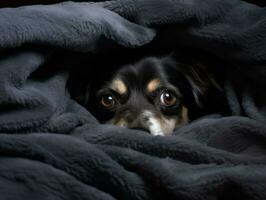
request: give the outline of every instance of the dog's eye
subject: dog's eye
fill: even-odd
[[[161,94],[160,98],[160,102],[165,106],[171,106],[175,104],[177,100],[175,96],[172,92],[168,90],[164,90]]]
[[[104,96],[103,96],[100,101],[100,104],[104,107],[108,109],[110,109],[114,107],[115,105],[115,101],[113,96],[109,94]]]

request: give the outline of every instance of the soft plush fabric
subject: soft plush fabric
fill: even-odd
[[[79,3],[67,2],[46,6],[39,5],[13,8],[0,8],[0,161],[0,189],[1,199],[153,199],[220,199],[266,199],[266,149],[265,100],[266,24],[266,9],[237,0],[118,0],[96,3]],[[164,137],[148,135],[138,131],[107,125],[101,125],[86,109],[70,98],[66,85],[69,75],[69,67],[50,65],[48,70],[42,70],[46,63],[59,52],[67,52],[66,60],[73,55],[73,60],[79,54],[87,56],[112,52],[112,48],[133,50],[152,43],[157,40],[157,47],[167,48],[170,44],[175,47],[179,45],[204,51],[228,63],[228,79],[225,83],[224,89],[231,111],[231,116],[212,115],[202,118],[180,128],[171,136]],[[158,38],[156,37],[166,30],[167,35]],[[87,66],[93,73],[97,66]]]

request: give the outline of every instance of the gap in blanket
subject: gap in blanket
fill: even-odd
[[[101,86],[112,77],[115,71],[125,64],[131,64],[149,56],[160,57],[171,55],[174,57],[175,61],[187,64],[190,64],[196,62],[204,63],[215,77],[215,79],[219,84],[223,85],[226,63],[223,62],[214,57],[198,51],[197,50],[187,49],[183,47],[175,48],[168,46],[159,48],[155,48],[150,46],[140,48],[131,50],[127,49],[119,49],[107,51],[109,53],[87,54],[78,54],[74,64],[72,64],[68,86],[72,98],[79,102],[83,106],[88,109],[91,113],[95,115],[95,104],[84,102],[84,98],[89,98],[94,97],[98,90],[100,90]],[[225,98],[222,93],[218,93],[215,91],[211,91],[207,98],[205,98],[206,102],[204,104],[205,106],[200,108],[193,102],[189,103],[189,112],[188,114],[191,121],[206,115],[219,113],[226,116],[229,113]],[[84,97],[84,94],[89,94],[88,96]],[[96,116],[98,120],[100,119]]]

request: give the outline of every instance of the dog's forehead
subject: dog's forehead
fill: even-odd
[[[147,58],[145,59],[144,59],[135,65],[136,69],[138,74],[142,74],[146,76],[148,77],[146,78],[151,78],[151,79],[156,77],[159,78],[163,79],[165,74],[164,68],[163,64],[160,59],[156,58]]]
[[[113,79],[112,80],[116,82],[117,82],[117,80],[121,81],[125,85],[130,87],[134,84],[136,86],[138,85],[145,86],[151,89],[156,87],[160,84],[162,84],[167,81],[167,76],[162,65],[159,61],[159,60],[148,58],[150,59],[145,59],[133,65],[128,65],[124,66],[117,71]]]

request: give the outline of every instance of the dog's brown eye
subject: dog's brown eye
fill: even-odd
[[[175,96],[171,91],[166,90],[162,92],[160,98],[161,103],[166,106],[171,106],[175,104],[177,100]]]
[[[110,109],[114,107],[115,103],[115,101],[112,95],[106,95],[102,97],[100,101],[101,105],[105,107],[106,108]]]

